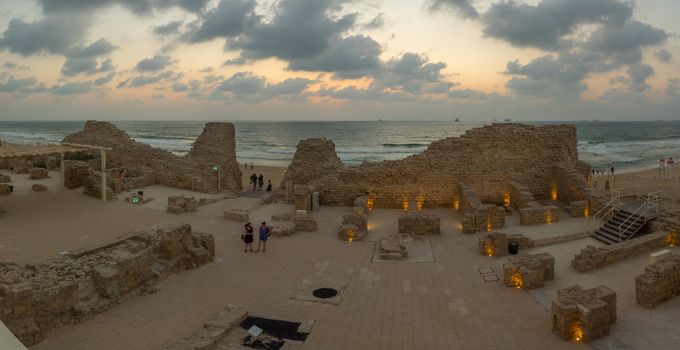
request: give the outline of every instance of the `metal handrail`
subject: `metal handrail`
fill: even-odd
[[[616,191],[612,191],[615,193],[611,200],[606,204],[594,215],[591,218],[597,219],[597,221],[601,221],[616,209],[620,207],[621,203],[620,198],[620,192]],[[603,211],[605,214],[600,215]],[[605,212],[606,209],[610,209]]]
[[[633,217],[639,215],[637,214],[642,208],[647,206],[646,202],[641,205],[619,225],[618,230],[619,228],[619,242],[623,242],[623,232],[627,231],[632,225],[638,221],[638,218],[629,223],[625,230],[622,230],[623,225],[624,225]]]

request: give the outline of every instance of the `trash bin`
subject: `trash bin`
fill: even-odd
[[[508,245],[508,251],[510,255],[517,255],[519,250],[519,243],[515,242],[510,242]]]

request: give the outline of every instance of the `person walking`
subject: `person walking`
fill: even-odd
[[[258,178],[258,184],[259,190],[262,190],[264,185],[264,178],[263,174],[260,174]]]
[[[267,192],[271,192],[272,190],[272,186],[271,179],[268,180],[268,186],[267,184],[266,190]]]
[[[250,182],[251,182],[253,186],[253,190],[256,190],[257,182],[257,176],[254,172],[250,177]]]
[[[254,165],[252,161],[250,164],[250,169],[253,170],[254,169]]]
[[[270,234],[270,230],[268,226],[266,226],[266,222],[262,222],[260,227],[259,230],[259,238],[258,247],[256,251],[254,252],[259,252],[260,248],[261,245],[263,253],[266,252],[266,243]]]
[[[253,234],[253,228],[252,224],[250,222],[246,223],[244,227],[244,231],[241,236],[241,238],[244,242],[245,245],[244,252],[249,252],[247,251],[253,252],[252,247],[253,239],[254,241]]]

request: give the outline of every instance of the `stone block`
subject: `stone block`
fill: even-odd
[[[650,254],[650,259],[649,259],[651,264],[655,263],[671,255],[671,251],[667,249],[664,249]]]
[[[11,182],[11,177],[8,175],[4,175],[0,174],[0,183],[7,183]]]
[[[32,191],[37,192],[43,192],[48,190],[47,186],[42,184],[33,184],[32,187]]]
[[[314,217],[308,216],[296,216],[294,220],[295,224],[295,231],[311,232],[315,232],[318,228],[318,224]]]
[[[643,307],[651,309],[680,295],[680,255],[672,254],[666,250],[662,250],[659,255],[664,255],[664,257],[658,259],[646,267],[644,272],[635,277],[636,302]]]
[[[342,224],[344,225],[346,224],[355,225],[359,231],[363,231],[364,232],[368,231],[368,221],[366,216],[359,214],[355,212],[348,212],[343,215],[343,219]]]
[[[533,255],[519,255],[511,257],[508,262],[503,264],[503,279],[506,286],[527,289],[536,289],[544,286],[545,281],[554,279],[554,265],[555,259],[548,253]]]
[[[249,212],[248,210],[240,209],[229,209],[224,211],[223,215],[225,219],[233,221],[244,222],[248,222],[249,220]]]
[[[6,184],[0,184],[0,195],[9,195],[11,192],[10,185]]]
[[[292,236],[296,232],[296,228],[294,222],[282,221],[277,221],[272,224],[271,229],[271,234],[277,237],[285,237]]]
[[[274,221],[288,221],[291,219],[292,215],[290,212],[280,212],[282,213],[277,213],[272,215],[271,218]]]
[[[423,214],[416,212],[408,212],[404,214],[401,214],[398,218],[398,227],[399,233],[409,233],[419,235],[440,234],[440,219],[438,215]]]
[[[367,235],[367,231],[363,231],[359,229],[356,225],[350,224],[344,224],[339,227],[338,233],[338,239],[345,241],[364,241]]]
[[[23,159],[14,159],[10,165],[10,167],[14,174],[25,174],[29,173],[32,168],[34,167],[32,161],[27,160]]]
[[[508,255],[508,239],[506,233],[495,232],[491,232],[482,237],[478,239],[478,247],[480,254],[487,256],[503,256]]]
[[[467,234],[471,233],[475,233],[477,232],[477,228],[475,222],[475,218],[473,214],[469,213],[466,213],[462,215],[462,232]]]
[[[552,300],[552,331],[565,341],[570,341],[574,340],[588,342],[609,334],[609,327],[616,322],[617,315],[616,308],[616,293],[603,285],[589,289],[584,289],[577,284],[570,287],[558,290],[557,298]]]
[[[49,178],[49,174],[47,169],[45,168],[39,168],[35,167],[37,168],[32,168],[29,173],[29,178],[32,179],[42,179]]]
[[[409,249],[410,243],[412,239],[412,235],[408,234],[389,234],[380,238],[378,245],[381,259],[404,259],[408,257],[409,253]]]

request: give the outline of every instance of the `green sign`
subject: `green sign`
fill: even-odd
[[[212,165],[212,171],[214,172],[218,172],[220,170],[220,166],[218,165]]]
[[[141,197],[133,197],[131,200],[132,203],[135,204],[139,204],[141,201],[142,200]]]

